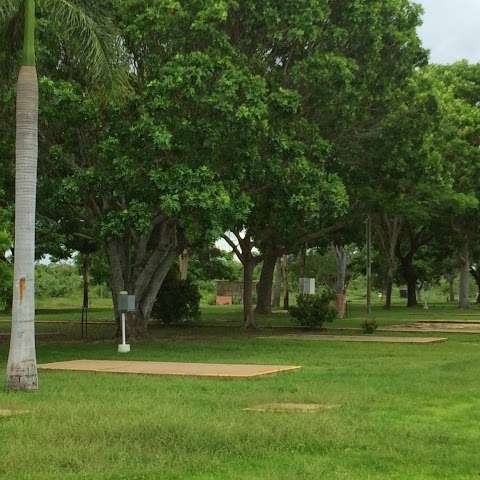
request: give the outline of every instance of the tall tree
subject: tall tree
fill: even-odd
[[[38,89],[35,48],[36,0],[5,0],[0,8],[0,22],[4,25],[9,25],[19,10],[23,8],[23,15],[19,15],[24,20],[23,52],[17,84],[16,123],[16,136],[15,237],[14,278],[11,337],[6,380],[7,390],[33,390],[38,388],[38,379],[36,363],[34,324],[35,310],[34,301],[35,289],[34,280],[35,224],[38,147]],[[102,31],[97,20],[89,16],[82,7],[84,2],[60,0],[37,0],[40,7],[50,14],[62,28],[61,32],[67,37],[74,37],[77,42],[81,39],[84,54],[98,73],[108,71],[111,65],[108,55],[107,43],[108,33]]]
[[[444,160],[449,166],[446,176],[449,180],[451,189],[445,203],[444,217],[448,223],[450,233],[449,238],[453,240],[456,246],[456,256],[459,261],[460,270],[459,293],[459,307],[466,309],[470,307],[469,293],[470,269],[473,262],[472,253],[480,235],[478,223],[478,215],[480,207],[480,100],[480,64],[469,65],[466,61],[447,66],[432,66],[429,70],[430,75],[437,83],[437,88],[442,92],[442,128],[439,133],[438,140]]]
[[[355,0],[347,2],[282,2],[279,11],[292,9],[288,18],[298,22],[291,39],[286,40],[288,51],[284,54],[279,54],[277,79],[282,79],[292,89],[296,88],[301,92],[303,117],[319,127],[310,134],[324,141],[328,148],[324,156],[324,169],[344,181],[355,213],[364,205],[355,186],[372,184],[372,178],[367,175],[362,156],[373,170],[384,159],[374,158],[365,153],[372,145],[373,141],[382,135],[381,123],[391,110],[390,104],[393,96],[403,89],[416,68],[426,62],[426,56],[416,32],[421,12],[418,6],[403,0],[364,2]],[[307,222],[302,215],[291,216],[288,233],[295,235],[294,243],[280,231],[264,240],[263,252],[285,249],[296,254],[304,245],[313,246],[325,239],[325,229],[337,221],[324,212],[317,223]],[[267,261],[265,279],[271,277],[271,262]],[[304,48],[295,49],[295,40],[304,40]],[[274,199],[274,186],[268,195]],[[267,304],[269,298],[265,298],[261,305]],[[281,47],[273,53],[281,52]]]

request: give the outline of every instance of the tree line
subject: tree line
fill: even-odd
[[[408,285],[408,305],[415,306],[418,282],[460,271],[460,306],[467,308],[470,273],[477,274],[480,144],[480,67],[463,62],[447,66],[431,65],[417,33],[423,10],[410,0],[241,0],[101,0],[71,1],[70,17],[54,13],[57,2],[37,1],[36,62],[39,76],[37,217],[35,255],[102,252],[107,259],[115,312],[119,292],[125,289],[137,296],[137,312],[128,320],[131,334],[145,336],[152,308],[166,276],[183,252],[198,252],[223,237],[243,265],[245,327],[254,327],[253,270],[261,264],[257,313],[270,312],[275,265],[290,255],[333,244],[337,262],[336,294],[344,295],[348,245],[364,245],[366,220],[371,221],[387,309],[391,304],[392,287],[399,277]],[[21,22],[13,7],[24,3],[10,0],[0,10],[3,40],[7,48],[0,51],[0,160],[4,174],[0,182],[0,213],[3,244],[13,222],[15,134],[15,79],[20,57]]]

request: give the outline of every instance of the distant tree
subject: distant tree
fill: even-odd
[[[231,281],[240,280],[242,273],[241,268],[241,264],[235,260],[233,252],[229,252],[213,247],[209,247],[193,251],[190,262],[189,276],[195,280],[229,280]]]
[[[12,292],[13,267],[11,261],[11,257],[7,257],[7,252],[12,248],[11,227],[10,216],[7,210],[3,209],[0,205],[0,309],[10,310],[11,306],[13,290]]]

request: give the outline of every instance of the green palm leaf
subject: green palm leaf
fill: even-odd
[[[22,2],[21,0],[2,0],[0,3],[0,23],[4,23],[4,22],[9,20],[18,12]]]
[[[108,84],[115,87],[124,87],[127,83],[126,70],[121,66],[120,45],[119,36],[107,14],[98,6],[94,6],[94,3],[80,0],[37,0],[38,5],[51,17],[60,35],[66,43],[71,45],[78,57],[79,61],[83,64],[94,81],[101,80],[102,85]]]
[[[120,37],[106,11],[101,6],[102,2],[93,2],[86,0],[37,0],[36,3],[39,10],[52,24],[62,40],[74,54],[78,62],[86,71],[92,83],[107,87],[123,90],[128,87],[128,78],[125,58],[122,57]],[[0,35],[5,37],[8,59],[12,59],[12,51],[18,44],[18,35],[23,31],[23,0],[0,0]],[[8,60],[0,58],[0,63],[4,64]],[[10,34],[15,31],[15,38]]]

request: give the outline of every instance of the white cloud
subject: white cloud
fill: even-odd
[[[467,59],[473,63],[480,62],[480,0],[415,0],[421,4],[425,10],[424,25],[419,29],[419,33],[424,42],[425,47],[431,50],[431,63],[451,63],[463,59]]]

